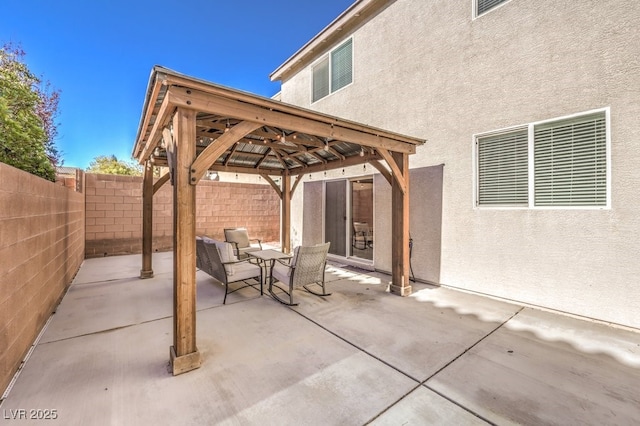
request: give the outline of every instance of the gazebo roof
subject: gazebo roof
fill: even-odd
[[[217,85],[180,74],[162,67],[154,67],[150,79],[133,154],[144,165],[143,192],[143,249],[141,278],[153,277],[152,251],[153,193],[170,179],[173,186],[174,253],[174,344],[169,351],[173,374],[180,374],[199,367],[202,361],[196,345],[195,323],[196,315],[196,292],[195,288],[196,186],[207,170],[260,174],[276,190],[281,201],[281,250],[286,253],[291,253],[291,198],[302,178],[303,174],[367,163],[378,169],[392,186],[392,231],[391,246],[392,280],[389,292],[405,296],[412,292],[409,280],[409,156],[423,140],[387,131]],[[153,171],[155,165],[169,165],[170,172],[154,182]]]
[[[152,71],[133,153],[133,157],[141,163],[151,159],[154,165],[167,166],[167,147],[163,140],[176,108],[184,108],[196,111],[196,123],[195,142],[198,155],[207,151],[206,159],[202,159],[198,173],[203,173],[207,170],[279,176],[286,170],[290,176],[385,160],[389,152],[413,153],[424,140],[399,134],[295,106],[184,75],[160,66],[155,66]]]

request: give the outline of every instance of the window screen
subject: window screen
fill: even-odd
[[[497,6],[502,3],[503,3],[509,0],[476,0],[477,2],[477,7],[476,16],[480,15],[485,12]]]
[[[604,112],[572,119],[542,124],[534,127],[535,194],[535,206],[569,206],[573,205],[586,206],[603,206],[607,204],[606,183],[607,168],[606,151],[606,118]]]
[[[352,40],[349,40],[335,50],[331,54],[331,91],[333,92],[351,83],[352,81]]]
[[[328,95],[330,90],[329,81],[329,58],[327,57],[318,64],[313,68],[313,95],[312,97],[314,102]]]
[[[528,202],[528,132],[526,128],[518,131],[478,138],[478,191],[477,204],[486,206],[497,205],[526,206]]]

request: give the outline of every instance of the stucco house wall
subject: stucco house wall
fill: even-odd
[[[640,62],[640,3],[617,0],[596,2],[510,1],[474,20],[471,0],[439,1],[401,0],[387,2],[377,15],[317,54],[316,59],[343,41],[353,36],[353,84],[311,104],[311,63],[282,81],[281,97],[283,101],[428,140],[410,159],[410,168],[432,167],[443,164],[441,180],[433,179],[431,185],[441,185],[442,199],[439,213],[431,208],[411,212],[412,225],[417,215],[441,215],[441,243],[439,283],[633,327],[640,328],[640,287],[635,283],[640,275],[640,224],[638,188],[640,181]],[[474,135],[486,132],[608,107],[610,113],[611,207],[594,209],[539,209],[475,208],[474,203]],[[303,233],[303,190],[294,195],[292,226]],[[360,167],[310,177],[315,180],[363,175]],[[380,209],[376,200],[376,232],[389,221],[384,210]],[[420,197],[426,187],[412,184],[411,197]],[[376,251],[376,267],[386,264]],[[412,231],[414,239],[427,238]]]

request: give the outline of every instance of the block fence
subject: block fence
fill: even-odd
[[[66,179],[53,183],[7,165],[0,163],[0,247],[0,393],[4,392],[28,351],[63,296],[86,257],[140,253],[142,228],[142,177],[76,173],[76,179]],[[252,238],[260,238],[265,242],[279,242],[280,199],[269,185],[204,181],[197,186],[196,233],[224,240],[224,227],[246,226]],[[154,195],[153,230],[155,251],[172,250],[173,188],[168,182]]]
[[[87,258],[114,255],[141,253],[142,245],[142,177],[95,174],[87,174],[85,182],[86,202],[86,243],[85,254]],[[196,191],[196,234],[224,240],[223,229],[227,227],[247,227],[251,238],[259,238],[264,242],[280,242],[280,199],[269,185],[221,182],[203,180],[198,185]],[[153,197],[153,251],[167,251],[172,249],[173,223],[173,188],[168,181]]]
[[[85,199],[84,194],[45,180],[7,165],[0,163],[0,256],[0,392],[5,390],[40,331],[58,304],[81,265],[84,258]]]

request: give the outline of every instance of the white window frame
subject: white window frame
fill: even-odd
[[[341,42],[327,53],[314,62],[310,67],[311,73],[311,104],[318,102],[328,97],[334,93],[338,92],[353,84],[355,79],[355,62],[354,58],[355,54],[354,37],[349,37]],[[334,89],[332,83],[332,53],[351,41],[351,82],[337,89]],[[316,100],[313,99],[314,93],[314,69],[321,64],[321,63],[327,59],[328,65],[329,93],[326,95]]]
[[[605,210],[611,208],[611,130],[610,107],[606,107],[530,123],[523,125],[513,126],[494,131],[480,133],[473,135],[472,140],[473,153],[472,157],[473,163],[473,208],[485,210],[520,210],[524,209],[547,210]],[[605,117],[606,175],[606,204],[601,206],[576,205],[535,206],[535,174],[534,151],[534,130],[536,126],[578,118],[604,112]],[[519,206],[513,205],[479,205],[479,173],[478,142],[479,138],[517,131],[524,129],[528,129],[528,204]]]
[[[472,15],[473,19],[483,16],[501,7],[507,3],[508,3],[512,0],[506,0],[495,6],[481,13],[478,13],[478,9],[479,5],[478,0],[472,0]]]

